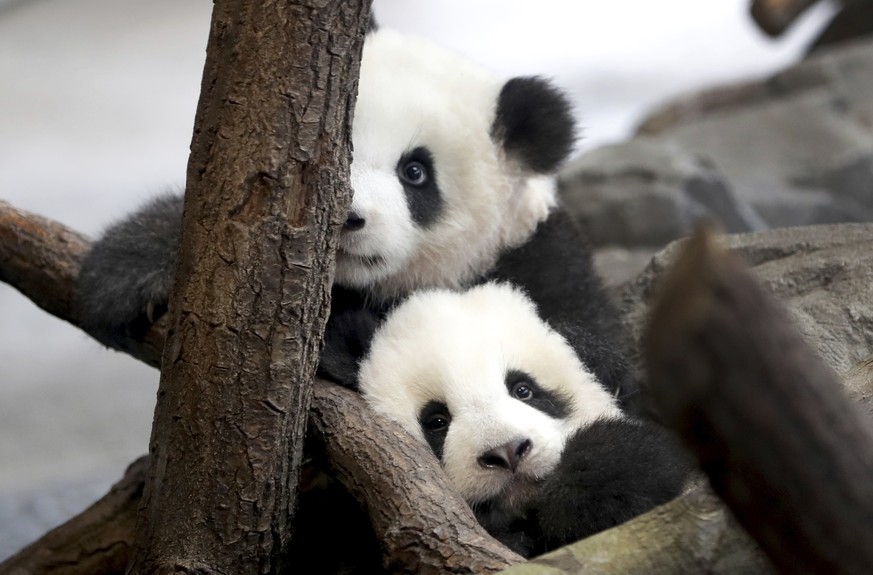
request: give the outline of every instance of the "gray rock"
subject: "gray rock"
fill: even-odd
[[[695,95],[684,97],[655,111],[641,125],[637,136],[628,143],[594,150],[570,165],[562,177],[565,201],[589,229],[596,244],[617,244],[627,247],[662,245],[687,233],[693,222],[704,215],[718,220],[728,232],[828,223],[873,221],[873,39],[826,50],[770,78],[707,90]]]
[[[873,348],[873,224],[837,224],[772,230],[761,233],[730,235],[723,239],[728,247],[743,256],[762,283],[791,313],[801,333],[838,373],[843,373],[868,356]],[[672,243],[653,258],[644,272],[617,292],[618,304],[632,331],[634,341],[639,341],[658,280],[677,253],[681,241]]]
[[[563,203],[585,228],[595,245],[648,246],[661,246],[688,233],[700,219],[717,220],[727,231],[735,232],[765,229],[764,223],[748,205],[740,202],[720,174],[701,158],[684,152],[678,147],[653,139],[640,138],[626,143],[602,147],[577,159],[562,172],[560,182]]]
[[[771,227],[873,220],[873,134],[842,109],[842,101],[829,90],[815,90],[793,97],[703,118],[679,126],[659,138],[662,144],[692,150],[707,157],[730,183],[742,203],[752,206]]]
[[[595,270],[602,279],[607,287],[619,286],[636,277],[648,264],[655,252],[653,248],[645,249],[630,249],[613,246],[608,246],[595,249],[593,260]]]

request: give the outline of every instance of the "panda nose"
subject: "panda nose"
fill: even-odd
[[[361,229],[365,226],[366,220],[358,214],[353,211],[348,214],[347,220],[343,226],[342,231],[356,231]]]
[[[486,468],[503,468],[515,472],[523,458],[528,455],[532,447],[532,440],[526,439],[516,439],[485,452],[478,457],[477,461],[480,466]]]

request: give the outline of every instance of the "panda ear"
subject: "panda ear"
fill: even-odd
[[[369,15],[369,19],[366,34],[368,35],[378,30],[379,26],[376,20],[374,12],[371,10]]]
[[[538,77],[515,77],[505,83],[499,95],[495,120],[492,129],[492,138],[504,147],[508,156],[535,173],[551,173],[570,155],[575,139],[575,123],[570,102],[564,94],[545,79]]]

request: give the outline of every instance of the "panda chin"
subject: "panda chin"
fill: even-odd
[[[511,521],[524,516],[535,501],[537,494],[543,480],[524,475],[516,475],[506,481],[495,495],[479,502],[470,502],[471,507],[479,520],[484,525]]]
[[[354,288],[368,288],[389,274],[391,270],[386,259],[378,255],[368,254],[358,254],[352,253],[340,247],[336,252],[336,281],[341,285]]]
[[[539,487],[542,483],[542,479],[528,474],[509,474],[500,481],[496,481],[491,495],[482,502],[470,504],[474,507],[483,506],[488,509],[510,514],[516,514],[526,507],[535,496]]]

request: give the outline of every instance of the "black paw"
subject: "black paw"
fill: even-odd
[[[105,344],[121,348],[126,338],[141,335],[156,320],[166,312],[174,276],[181,224],[183,197],[176,194],[167,194],[155,198],[124,219],[110,226],[94,244],[83,262],[78,281],[78,298],[81,323]]]

